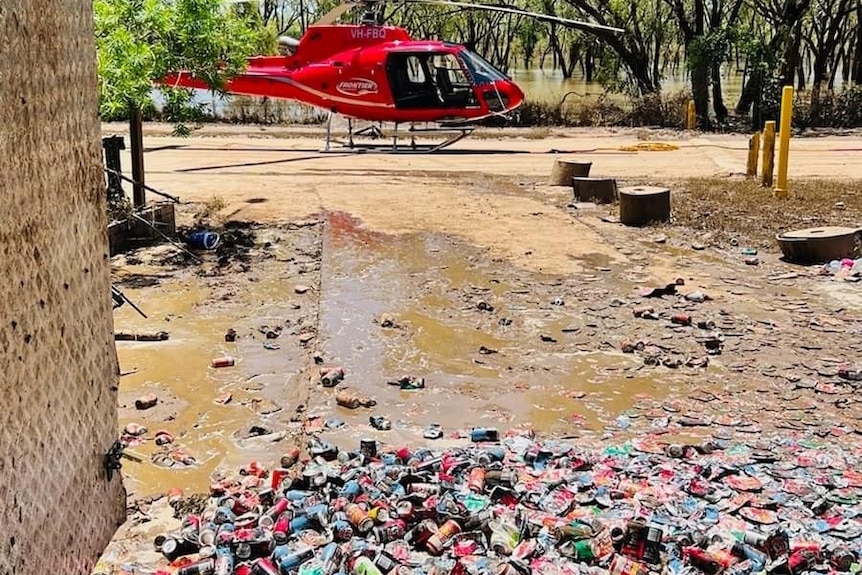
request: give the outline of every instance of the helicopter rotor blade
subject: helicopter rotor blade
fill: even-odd
[[[313,25],[325,25],[334,23],[339,18],[355,6],[359,2],[348,1],[344,1],[332,9],[315,22]]]
[[[408,3],[444,5],[462,7],[471,9],[486,10],[532,17],[538,20],[562,24],[574,28],[589,31],[602,31],[616,33],[622,33],[626,31],[619,28],[583,21],[559,17],[546,14],[531,12],[514,8],[493,5],[463,2],[452,0],[402,0]]]

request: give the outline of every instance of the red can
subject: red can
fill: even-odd
[[[671,322],[675,324],[689,326],[692,322],[692,317],[684,313],[680,313],[675,315],[671,317]]]
[[[621,551],[623,554],[638,560],[643,558],[645,549],[648,529],[646,521],[642,518],[638,517],[633,519],[628,523],[622,544]]]
[[[437,532],[438,528],[432,519],[425,519],[418,524],[411,530],[407,532],[404,539],[409,544],[416,548],[420,548],[426,545],[431,536]]]
[[[290,522],[292,518],[292,513],[282,513],[276,521],[272,529],[273,537],[276,543],[281,544],[287,540],[287,535],[290,530]]]
[[[401,447],[396,450],[396,454],[399,459],[403,461],[407,461],[410,457],[411,453],[408,447]]]
[[[469,490],[475,493],[482,493],[484,490],[486,470],[481,467],[475,467],[470,472],[467,484]]]
[[[451,519],[445,522],[428,540],[425,545],[427,550],[434,555],[440,555],[447,544],[451,539],[461,531],[460,525],[455,521]]]
[[[278,490],[284,478],[290,475],[289,469],[278,468],[273,470],[271,478],[271,488],[274,490]]]
[[[296,447],[292,447],[286,454],[281,457],[280,464],[282,468],[289,468],[293,466],[298,460],[300,456],[300,450]]]
[[[279,569],[269,557],[263,557],[256,560],[252,563],[253,571],[252,570],[253,575],[279,575]]]
[[[212,367],[217,368],[235,366],[235,359],[230,356],[223,356],[225,357],[214,358],[211,363]]]
[[[268,527],[276,522],[276,518],[283,514],[288,509],[289,501],[287,498],[281,498],[260,517],[259,524],[263,527]]]

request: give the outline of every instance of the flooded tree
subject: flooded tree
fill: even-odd
[[[810,100],[810,114],[812,122],[817,123],[820,115],[820,102],[821,92],[827,83],[831,90],[840,62],[839,48],[847,44],[853,30],[847,23],[855,8],[850,0],[814,0],[812,15],[805,38],[806,45],[813,59],[812,68],[812,84]]]
[[[658,91],[661,84],[662,64],[667,42],[673,38],[673,30],[668,26],[670,18],[669,12],[661,0],[642,0],[638,2],[607,2],[603,0],[566,0],[569,4],[575,7],[586,17],[597,23],[626,30],[621,34],[598,31],[594,33],[596,40],[610,50],[598,52],[604,56],[600,64],[606,72],[603,76],[605,83],[619,82],[621,72],[624,76],[623,80],[637,95]]]
[[[244,69],[247,57],[265,47],[268,37],[266,28],[233,10],[225,10],[222,0],[94,0],[94,13],[100,98],[100,112],[103,119],[129,119],[131,150],[136,203],[144,196],[142,125],[143,112],[154,108],[153,91],[159,92],[164,101],[163,113],[169,121],[175,122],[177,134],[186,132],[184,123],[199,116],[200,110],[191,104],[191,91],[153,85],[174,70],[191,70],[216,91],[220,91],[228,78]]]

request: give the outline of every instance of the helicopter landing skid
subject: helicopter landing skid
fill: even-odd
[[[391,143],[385,144],[356,143],[354,136],[365,136],[375,140],[385,138],[382,128],[377,125],[373,124],[354,132],[350,122],[347,142],[330,137],[332,133],[328,133],[326,145],[322,152],[338,152],[343,153],[347,151],[389,153],[432,153],[446,148],[467,137],[475,130],[475,126],[443,126],[419,128],[413,125],[406,131],[407,136],[399,134],[397,122],[391,138]],[[434,144],[421,144],[416,141],[417,135],[449,135],[444,141]],[[337,148],[332,147],[330,143],[337,143],[341,146]]]

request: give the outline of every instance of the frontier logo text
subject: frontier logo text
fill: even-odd
[[[360,96],[370,94],[374,94],[378,92],[378,85],[373,81],[361,78],[352,78],[352,79],[340,82],[336,86],[337,91],[345,95]]]

